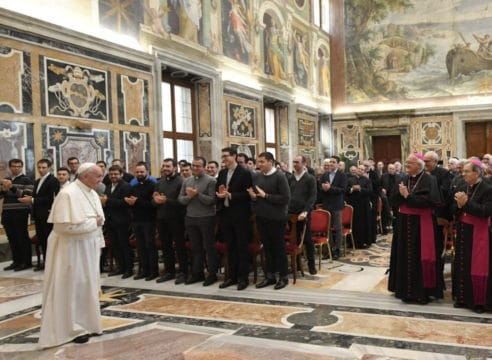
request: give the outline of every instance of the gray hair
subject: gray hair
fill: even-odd
[[[440,160],[439,159],[439,158],[438,154],[434,151],[429,151],[425,153],[424,156],[427,156],[431,158],[436,161]]]
[[[81,177],[92,171],[95,167],[99,167],[94,163],[90,162],[87,162],[80,165],[77,171],[77,175],[80,177]]]

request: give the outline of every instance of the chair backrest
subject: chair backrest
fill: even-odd
[[[342,211],[342,225],[344,228],[348,228],[352,229],[353,213],[353,207],[350,205],[345,204],[344,208]]]
[[[331,224],[331,213],[328,211],[320,209],[316,209],[311,212],[311,231],[314,233],[324,233],[328,234]]]
[[[298,238],[297,230],[297,226],[302,226],[306,223],[305,222],[299,223],[297,214],[289,214],[288,218],[286,238],[287,242],[295,247],[297,245],[298,249],[302,249],[304,241],[305,229],[304,227],[301,233],[300,238]]]

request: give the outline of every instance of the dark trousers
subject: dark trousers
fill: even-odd
[[[307,260],[309,269],[312,270],[316,268],[315,264],[314,255],[315,251],[314,246],[312,239],[311,224],[311,215],[309,212],[308,215],[304,221],[297,223],[296,231],[297,231],[298,242],[300,242],[303,230],[306,229],[304,236],[304,244],[306,252]]]
[[[382,209],[382,216],[381,214],[382,220],[382,228],[381,230],[384,235],[388,232],[388,226],[391,226],[392,217],[391,213],[391,209],[387,196],[383,196],[381,197],[383,206]]]
[[[133,222],[132,226],[137,243],[137,248],[142,274],[146,276],[151,276],[158,275],[158,260],[157,249],[155,245],[155,222]]]
[[[285,232],[286,220],[273,220],[260,217],[256,218],[257,227],[263,243],[265,255],[266,269],[266,277],[270,279],[275,279],[276,272],[278,272],[280,278],[286,278],[288,275],[288,265],[286,253],[286,248],[284,236]]]
[[[185,227],[192,246],[192,272],[193,276],[203,276],[204,260],[204,252],[206,255],[207,267],[209,275],[215,275],[218,271],[219,262],[218,259],[218,255],[215,246],[215,216],[199,217],[191,217],[185,216]]]
[[[174,219],[157,219],[157,224],[159,236],[161,241],[164,260],[165,270],[166,273],[175,274],[175,266],[176,262],[175,251],[178,259],[179,267],[179,273],[188,274],[188,255],[185,247],[184,228],[184,223],[182,218],[176,218]]]
[[[35,219],[35,225],[36,235],[38,243],[41,247],[43,255],[43,260],[46,264],[46,257],[47,243],[48,237],[53,228],[53,224],[47,222],[47,217],[40,217]]]
[[[249,218],[249,214],[245,214],[241,217],[231,214],[228,209],[224,209],[220,217],[220,223],[223,237],[226,241],[228,250],[227,252],[229,269],[228,277],[234,281],[242,281],[247,282],[249,274],[249,259],[248,246],[249,240],[248,235],[252,233],[250,229],[251,225]]]
[[[5,230],[9,243],[12,254],[13,262],[19,265],[25,264],[26,265],[32,265],[31,243],[29,238],[28,229],[28,221],[29,209],[24,210],[11,210],[3,211],[1,222]]]
[[[129,242],[129,227],[127,222],[122,224],[110,222],[106,224],[106,228],[107,234],[110,240],[110,244],[111,250],[118,266],[119,272],[126,273],[133,271],[133,266],[132,251]]]

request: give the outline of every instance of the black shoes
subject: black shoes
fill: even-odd
[[[124,279],[125,279],[129,278],[133,276],[133,271],[129,271],[125,273],[124,273],[121,278]]]
[[[262,288],[267,287],[267,286],[276,284],[276,280],[275,279],[265,278],[263,281],[255,285],[257,286],[254,287],[258,288]]]
[[[316,275],[317,273],[316,267],[309,267],[309,271],[310,275]]]
[[[203,286],[209,286],[213,284],[218,280],[216,275],[214,274],[207,276],[207,277],[203,283]]]
[[[156,274],[152,274],[150,275],[146,277],[145,276],[145,281],[150,281],[154,280],[159,276]]]
[[[31,268],[33,266],[30,264],[20,264],[14,268],[15,273],[16,272],[19,271],[23,271],[23,270]]]
[[[247,281],[239,281],[237,285],[237,290],[240,291],[246,289],[248,286],[249,285]]]
[[[44,271],[44,264],[42,264],[37,266],[32,270],[36,272],[40,271]]]
[[[157,279],[156,282],[159,283],[165,282],[171,280],[175,278],[175,274],[169,273],[165,273],[165,274]]]
[[[220,290],[221,289],[223,289],[231,286],[237,284],[237,281],[235,281],[231,279],[228,279],[226,280],[222,283],[219,285]]]
[[[146,275],[142,273],[137,274],[133,279],[135,280],[138,280],[146,278]]]
[[[7,271],[14,270],[19,264],[12,262],[14,263],[12,263],[3,269],[5,271]]]
[[[74,343],[81,344],[88,342],[90,336],[89,334],[85,334],[77,337],[72,340]]]
[[[175,285],[184,284],[186,281],[186,275],[182,273],[180,273],[176,276]]]
[[[288,278],[280,278],[276,284],[275,283],[274,289],[277,290],[281,289],[287,286],[288,284]]]
[[[112,271],[108,273],[108,277],[114,276],[123,275],[124,273],[120,271]]]
[[[477,305],[475,306],[474,306],[472,310],[476,313],[479,314],[483,314],[485,312],[485,308],[483,306]]]
[[[204,279],[203,275],[199,276],[200,275],[191,275],[185,282],[186,285],[194,284],[195,283],[202,282]]]

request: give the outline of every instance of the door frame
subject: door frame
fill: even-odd
[[[401,146],[401,151],[402,157],[401,161],[403,162],[410,152],[409,132],[409,128],[406,126],[400,126],[396,127],[389,128],[385,127],[373,127],[364,129],[363,144],[363,159],[368,159],[366,158],[372,157],[373,151],[373,136],[400,136]]]

